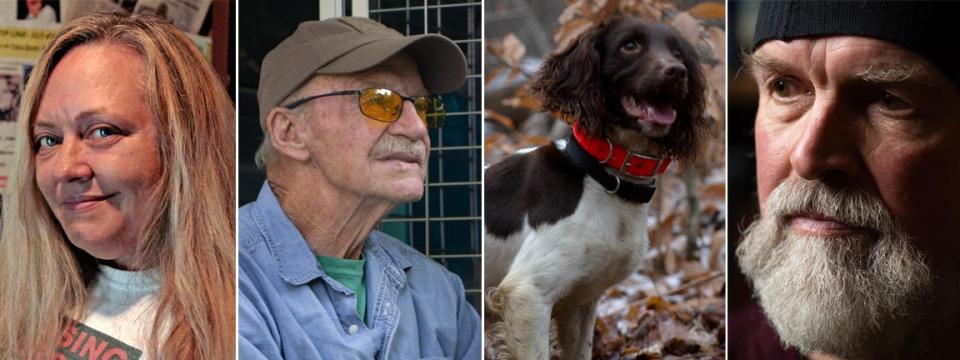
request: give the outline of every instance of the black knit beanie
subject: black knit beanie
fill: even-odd
[[[910,49],[922,55],[956,83],[960,81],[960,45],[960,21],[957,16],[960,12],[960,2],[940,1],[765,1],[760,6],[754,39],[754,51],[767,40],[788,40],[797,38],[842,35],[862,36],[888,41]]]

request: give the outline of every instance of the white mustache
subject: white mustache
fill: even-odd
[[[894,219],[881,199],[877,195],[864,191],[839,189],[826,185],[821,182],[789,179],[779,185],[768,197],[764,216],[773,216],[782,222],[792,215],[803,214],[818,214],[835,219],[844,224],[881,231],[890,229],[893,225]]]
[[[402,137],[392,136],[386,135],[379,142],[375,144],[371,152],[371,156],[375,159],[398,153],[413,156],[421,160],[421,163],[425,163],[427,152],[426,144],[422,141],[416,140],[412,140]]]

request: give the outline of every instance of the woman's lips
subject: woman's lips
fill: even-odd
[[[799,214],[788,217],[788,222],[791,228],[802,233],[819,236],[840,236],[861,235],[869,233],[868,229],[858,226],[845,223],[837,219],[818,214]]]
[[[62,207],[67,211],[76,213],[88,210],[98,205],[112,197],[115,193],[110,195],[90,195],[74,196],[66,198],[62,203]]]

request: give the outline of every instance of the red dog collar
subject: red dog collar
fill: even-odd
[[[614,146],[608,139],[592,138],[583,133],[579,126],[573,126],[573,135],[582,148],[601,163],[616,170],[618,175],[625,174],[635,177],[652,177],[665,172],[671,162],[671,158],[659,158],[643,155],[629,151],[620,146]]]

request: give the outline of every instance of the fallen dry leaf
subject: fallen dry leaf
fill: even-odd
[[[487,119],[492,120],[507,128],[515,128],[515,124],[512,119],[508,117],[489,109],[485,109],[484,112],[484,118]]]
[[[526,53],[526,46],[512,33],[508,33],[504,38],[497,40],[492,40],[488,41],[488,47],[491,53],[492,53],[509,66],[514,67],[519,67],[520,61]]]
[[[593,26],[593,22],[587,19],[581,19],[575,19],[560,26],[554,36],[554,39],[557,44],[556,48],[558,52],[563,51],[574,44],[572,43],[582,34]]]
[[[722,62],[726,63],[726,49],[725,42],[726,36],[724,30],[717,27],[709,27],[707,30],[708,35],[707,42],[711,47],[713,51],[714,58]]]
[[[725,7],[723,3],[715,2],[704,2],[697,5],[690,9],[688,13],[700,18],[709,19],[724,20],[725,14]]]
[[[700,35],[701,23],[687,12],[681,12],[674,17],[670,24],[673,27],[688,41],[692,44],[697,44],[700,40],[701,36]]]

